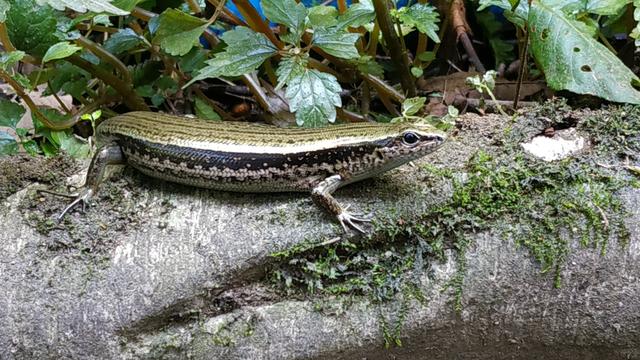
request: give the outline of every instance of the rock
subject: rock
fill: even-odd
[[[469,245],[461,254],[454,245],[445,243],[442,259],[431,255],[414,273],[420,296],[407,296],[401,291],[391,295],[389,301],[379,301],[366,294],[325,296],[298,291],[288,295],[267,280],[274,270],[274,253],[287,251],[312,241],[331,241],[341,235],[339,226],[304,195],[288,194],[264,195],[234,194],[194,189],[150,179],[128,169],[114,173],[86,214],[75,212],[59,227],[49,221],[63,205],[60,200],[33,194],[38,184],[29,185],[7,197],[0,210],[0,284],[0,346],[4,351],[1,358],[167,359],[330,359],[503,358],[640,358],[640,224],[640,190],[625,186],[617,195],[629,211],[625,220],[630,235],[626,244],[619,243],[612,233],[603,255],[598,247],[584,247],[567,232],[568,253],[560,269],[561,287],[555,288],[553,270],[541,274],[541,263],[533,259],[531,250],[514,240],[507,240],[499,228],[468,233]],[[464,117],[457,135],[438,153],[376,179],[354,184],[337,192],[337,199],[356,208],[387,215],[396,223],[416,223],[426,211],[448,200],[453,190],[451,182],[425,173],[424,166],[464,173],[464,166],[479,148],[491,153],[503,147],[497,139],[508,121],[497,116],[477,117]],[[450,285],[462,279],[459,311],[455,309],[456,293]],[[378,247],[385,247],[388,233],[377,228]],[[392,250],[378,258],[391,257],[403,247],[400,242]],[[361,238],[342,238],[357,244]],[[614,227],[614,216],[604,217]]]

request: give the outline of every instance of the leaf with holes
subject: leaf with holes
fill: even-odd
[[[592,38],[587,26],[580,22],[569,19],[559,10],[554,9],[538,1],[534,0],[529,11],[531,51],[544,72],[546,77],[548,86],[556,90],[568,90],[576,93],[594,95],[611,101],[629,103],[640,104],[640,92],[636,89],[640,83],[639,79],[613,54],[605,47]]]
[[[111,4],[111,0],[37,0],[38,4],[41,5],[46,4],[58,10],[64,10],[65,7],[81,13],[89,11],[100,13],[104,12],[116,15],[128,15],[129,12],[123,10]]]
[[[334,122],[336,117],[336,111],[335,107],[341,107],[340,91],[342,90],[336,78],[332,75],[318,71],[314,69],[306,69],[290,79],[285,94],[290,106],[291,111],[296,113],[296,120],[299,125],[303,125],[309,127],[316,127],[321,126],[329,122]]]

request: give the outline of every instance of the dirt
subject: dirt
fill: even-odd
[[[60,185],[65,181],[67,177],[77,172],[79,168],[78,164],[71,158],[64,156],[58,156],[54,158],[40,157],[33,157],[26,154],[21,154],[16,156],[0,157],[0,200],[3,200],[17,191],[32,183],[39,183],[49,185]]]

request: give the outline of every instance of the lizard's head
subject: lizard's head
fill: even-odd
[[[446,141],[446,135],[442,132],[429,125],[421,124],[402,123],[397,125],[395,136],[388,142],[385,151],[390,158],[403,163],[419,158],[436,150]]]

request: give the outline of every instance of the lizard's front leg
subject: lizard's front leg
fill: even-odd
[[[84,186],[73,201],[68,205],[57,218],[58,222],[63,218],[65,214],[78,204],[82,202],[83,208],[97,190],[104,177],[105,170],[107,165],[117,164],[121,164],[125,163],[124,155],[119,145],[115,143],[111,143],[100,148],[94,156],[89,167]]]
[[[343,207],[331,194],[345,182],[341,175],[334,175],[327,178],[322,181],[312,189],[311,193],[313,200],[327,210],[328,212],[337,217],[345,232],[348,232],[348,226],[364,234],[364,230],[356,223],[366,222],[370,222],[370,219],[362,216],[355,215],[347,211],[347,207]]]

